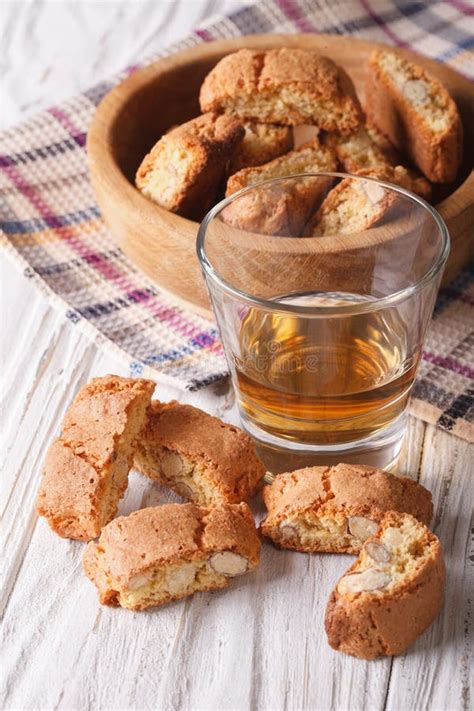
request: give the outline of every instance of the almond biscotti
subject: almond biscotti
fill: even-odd
[[[462,160],[462,125],[456,105],[443,85],[419,66],[405,59],[391,50],[377,50],[371,55],[368,66],[368,75],[366,89],[366,110],[369,120],[377,126],[399,150],[407,152],[413,161],[429,180],[438,183],[447,183],[455,180]]]
[[[98,542],[89,543],[84,554],[83,563],[86,574],[97,587],[101,604],[141,610],[185,597],[199,591],[205,591],[228,587],[232,578],[253,571],[259,563],[260,544],[251,512],[245,503],[231,505],[227,504],[209,509],[189,504],[170,504],[142,509],[127,516],[117,518],[104,528]]]
[[[443,602],[445,579],[445,568],[441,545],[437,537],[424,525],[408,514],[389,512],[381,520],[378,532],[365,543],[358,559],[338,582],[328,602],[325,620],[325,626],[329,644],[336,650],[367,660],[382,656],[401,655],[434,620],[440,611]]]
[[[181,404],[175,401],[165,404],[153,401],[148,422],[142,433],[135,452],[134,465],[141,473],[171,488],[185,498],[201,505],[216,505],[224,502],[235,503],[248,500],[254,493],[265,473],[265,467],[256,455],[255,448],[249,436],[239,429],[220,420],[193,406]]]
[[[346,171],[360,175],[367,175],[380,178],[399,185],[414,192],[429,201],[431,195],[431,185],[426,179],[415,171],[393,162],[393,153],[382,149],[377,141],[373,139],[373,130],[363,126],[355,133],[348,136],[337,134],[327,134],[324,141],[333,148],[341,164]]]
[[[228,163],[244,136],[244,128],[240,122],[229,116],[218,116],[212,113],[207,113],[171,130],[161,138],[143,160],[136,174],[136,186],[146,196],[168,210],[189,218],[199,219],[213,203]]]
[[[236,150],[228,168],[227,174],[231,175],[245,168],[258,166],[266,163],[290,151],[293,147],[293,133],[291,127],[266,124],[261,124],[253,122],[246,122],[244,125],[245,133],[242,141]]]
[[[259,190],[251,191],[226,207],[222,214],[223,220],[236,228],[262,234],[277,235],[300,236],[307,219],[316,207],[319,199],[326,194],[331,179],[313,178],[308,177],[297,180],[282,181],[272,186],[266,186]],[[337,168],[337,159],[335,153],[330,147],[322,145],[316,137],[309,142],[262,166],[244,169],[230,177],[227,184],[226,197],[243,188],[251,186],[270,179],[311,172],[334,172]]]
[[[358,553],[364,541],[376,532],[385,513],[390,510],[409,513],[424,523],[429,524],[433,512],[430,492],[409,478],[393,476],[385,471],[362,465],[339,464],[332,467],[310,467],[277,476],[273,484],[263,487],[263,497],[268,513],[261,525],[261,532],[279,547],[304,552],[325,552]]]
[[[103,526],[114,517],[120,499],[124,494],[128,481],[128,474],[132,463],[134,443],[146,420],[146,413],[156,383],[141,379],[128,379],[110,375],[94,379],[81,389],[65,415],[62,425],[62,434],[52,444],[47,455],[36,504],[38,514],[45,517],[53,530],[60,536],[75,539],[89,540],[98,536]]]
[[[225,112],[246,120],[285,125],[314,124],[325,130],[349,133],[357,129],[361,121],[361,109],[351,80],[345,71],[328,58],[320,55],[314,51],[295,48],[283,48],[264,51],[244,49],[224,57],[207,76],[201,88],[200,101],[202,111]]]

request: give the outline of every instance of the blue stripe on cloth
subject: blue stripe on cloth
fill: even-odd
[[[12,165],[17,165],[21,163],[26,163],[35,161],[39,159],[45,159],[50,158],[74,149],[81,148],[85,145],[86,137],[86,132],[80,132],[72,137],[36,148],[8,155],[0,155],[0,167],[8,167]]]
[[[7,234],[24,234],[41,232],[50,229],[55,229],[80,223],[93,218],[96,219],[100,217],[100,211],[96,205],[79,211],[62,215],[56,215],[45,218],[35,218],[30,220],[18,221],[0,221],[0,228]]]

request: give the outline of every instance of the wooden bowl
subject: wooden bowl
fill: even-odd
[[[96,111],[89,130],[87,145],[92,182],[104,220],[126,254],[163,289],[171,293],[197,312],[209,315],[209,304],[195,249],[198,224],[167,211],[143,196],[134,186],[134,175],[143,157],[166,130],[199,114],[199,90],[204,77],[224,55],[245,47],[264,49],[285,46],[315,49],[344,67],[352,78],[362,99],[366,61],[372,50],[382,45],[349,37],[318,34],[296,35],[253,35],[204,44],[160,60],[136,72],[106,95]],[[456,184],[440,190],[439,201],[436,206],[448,225],[452,242],[451,251],[442,284],[450,282],[472,254],[474,215],[474,173],[466,152],[463,166]],[[450,68],[406,50],[396,49],[399,53],[420,64],[441,80],[457,103],[464,125],[466,147],[474,144],[474,89],[471,83]]]

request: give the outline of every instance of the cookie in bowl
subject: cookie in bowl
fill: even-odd
[[[375,536],[366,541],[358,559],[340,579],[330,597],[325,616],[325,627],[330,647],[362,659],[370,660],[378,657],[400,655],[418,638],[435,619],[442,607],[445,581],[445,566],[440,541],[426,526],[408,514],[389,512],[381,520],[379,529]]]
[[[265,467],[257,456],[254,445],[250,437],[238,428],[228,424],[193,406],[181,404],[175,401],[166,404],[154,401],[150,410],[148,421],[137,444],[133,464],[141,473],[170,488],[183,497],[200,505],[214,505],[225,502],[236,503],[248,500],[255,492],[265,473]]]
[[[254,571],[259,562],[260,544],[251,512],[247,505],[242,504],[203,508],[190,504],[170,504],[138,510],[127,516],[117,518],[104,528],[98,542],[88,543],[83,558],[83,566],[86,574],[96,587],[102,604],[136,610],[164,604],[199,592],[229,587],[232,578]]]
[[[246,121],[244,125],[245,133],[243,139],[236,150],[227,170],[229,176],[243,169],[262,165],[285,154],[293,148],[293,132],[290,127]]]
[[[219,61],[205,79],[200,92],[201,111],[224,112],[242,119],[274,124],[289,125],[313,124],[325,130],[350,133],[358,128],[362,118],[362,113],[352,81],[344,70],[330,59],[312,50],[285,47],[264,51],[243,49],[228,55]]]
[[[261,525],[261,532],[279,547],[303,552],[358,553],[365,540],[376,532],[385,513],[390,510],[409,513],[424,523],[429,524],[433,512],[430,492],[409,478],[394,476],[382,470],[362,465],[339,464],[332,467],[310,467],[277,476],[273,484],[264,487],[263,496],[268,512]]]
[[[162,137],[145,157],[138,169],[135,181],[137,188],[148,198],[170,211],[191,219],[199,219],[213,204],[227,165],[244,136],[244,129],[241,122],[229,116],[207,113],[171,130]]]
[[[418,65],[405,59],[391,50],[377,50],[372,53],[368,65],[368,75],[366,87],[366,109],[369,120],[377,126],[399,150],[407,151],[411,159],[430,181],[437,183],[448,183],[454,181],[458,174],[462,158],[463,134],[462,124],[456,104],[441,82]]]
[[[314,211],[332,183],[332,179],[305,177],[298,181],[292,180],[279,182],[260,190],[256,189],[241,197],[226,207],[223,212],[223,220],[228,224],[242,230],[269,235],[300,236],[310,214]],[[280,178],[301,173],[322,172],[334,172],[337,168],[337,159],[333,149],[322,144],[317,137],[310,141],[274,160],[258,167],[244,169],[231,176],[227,183],[226,197],[245,187],[249,187],[273,178]]]

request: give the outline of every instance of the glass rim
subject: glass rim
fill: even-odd
[[[200,224],[196,240],[196,251],[204,275],[214,281],[226,292],[251,305],[273,311],[310,315],[343,315],[364,313],[395,305],[414,294],[435,278],[445,265],[450,251],[450,237],[446,223],[437,210],[421,197],[410,191],[397,185],[376,178],[349,173],[320,171],[320,172],[299,173],[271,179],[243,188],[230,196],[222,200],[209,210]],[[438,229],[442,239],[442,246],[438,255],[428,270],[417,280],[408,286],[391,294],[368,301],[342,305],[333,305],[329,304],[313,306],[290,304],[272,299],[267,299],[255,296],[232,285],[220,275],[207,256],[205,248],[205,240],[208,227],[217,215],[228,205],[246,193],[270,184],[286,180],[302,179],[308,177],[320,177],[349,178],[374,182],[383,187],[399,194],[413,202],[417,203],[429,213]]]

